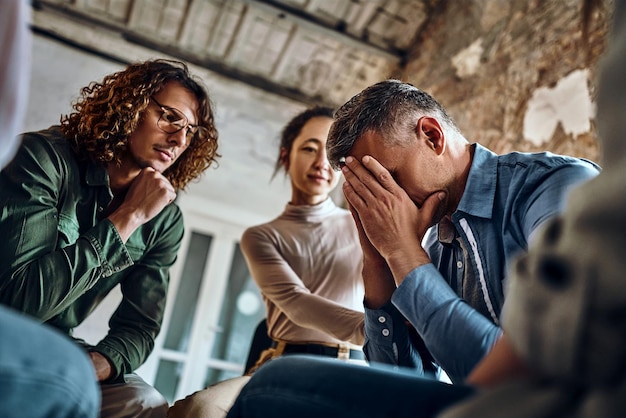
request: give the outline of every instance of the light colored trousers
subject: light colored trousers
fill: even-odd
[[[167,414],[167,418],[221,418],[225,417],[235,401],[241,390],[247,383],[251,377],[248,376],[241,376],[219,382],[202,390],[196,392],[183,399],[176,401]]]

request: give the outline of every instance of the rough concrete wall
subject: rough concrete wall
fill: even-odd
[[[583,40],[581,28],[581,0],[444,0],[426,27],[411,54],[403,73],[403,79],[430,93],[445,106],[469,141],[481,143],[498,153],[512,151],[549,151],[583,157],[598,161],[600,153],[594,124],[597,62],[604,50],[612,3],[607,3],[592,14],[587,42]]]

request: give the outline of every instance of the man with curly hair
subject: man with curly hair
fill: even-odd
[[[165,417],[168,406],[163,396],[133,372],[145,361],[152,349],[162,321],[169,278],[169,269],[176,259],[184,229],[181,211],[173,202],[177,193],[217,160],[217,132],[209,96],[202,84],[190,75],[186,65],[177,61],[154,60],[131,65],[83,88],[71,114],[61,117],[61,124],[38,132],[25,133],[14,160],[0,173],[0,253],[0,302],[70,334],[96,307],[115,286],[120,285],[123,299],[109,320],[109,333],[94,346],[78,340],[88,353],[100,384],[102,396],[101,416]]]

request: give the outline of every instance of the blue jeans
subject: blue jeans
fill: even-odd
[[[395,368],[381,365],[364,366],[351,364],[339,360],[315,356],[290,355],[271,360],[254,373],[251,379],[241,392],[227,417],[238,418],[270,417],[275,418],[344,418],[348,417],[375,418],[432,417],[447,407],[473,394],[475,389],[467,386],[452,385],[416,376],[412,370]]]
[[[74,418],[97,418],[100,404],[100,392],[93,367],[85,352],[64,335],[23,315],[0,306],[0,416],[4,418],[32,418],[37,417]]]

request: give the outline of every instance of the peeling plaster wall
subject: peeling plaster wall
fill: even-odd
[[[538,147],[549,145],[550,140],[554,134],[559,123],[564,133],[575,139],[579,135],[585,134],[591,130],[591,121],[595,115],[595,109],[588,88],[588,70],[576,70],[560,80],[554,87],[539,87],[534,91],[532,96],[528,101],[523,121],[523,138]]]
[[[511,151],[549,151],[599,160],[600,153],[595,127],[596,65],[605,48],[605,41],[612,3],[608,2],[591,16],[588,41],[583,42],[581,30],[581,0],[542,1],[538,0],[488,0],[454,1],[446,0],[434,14],[411,53],[402,75],[403,79],[430,93],[445,106],[469,141],[480,143],[499,153]]]

